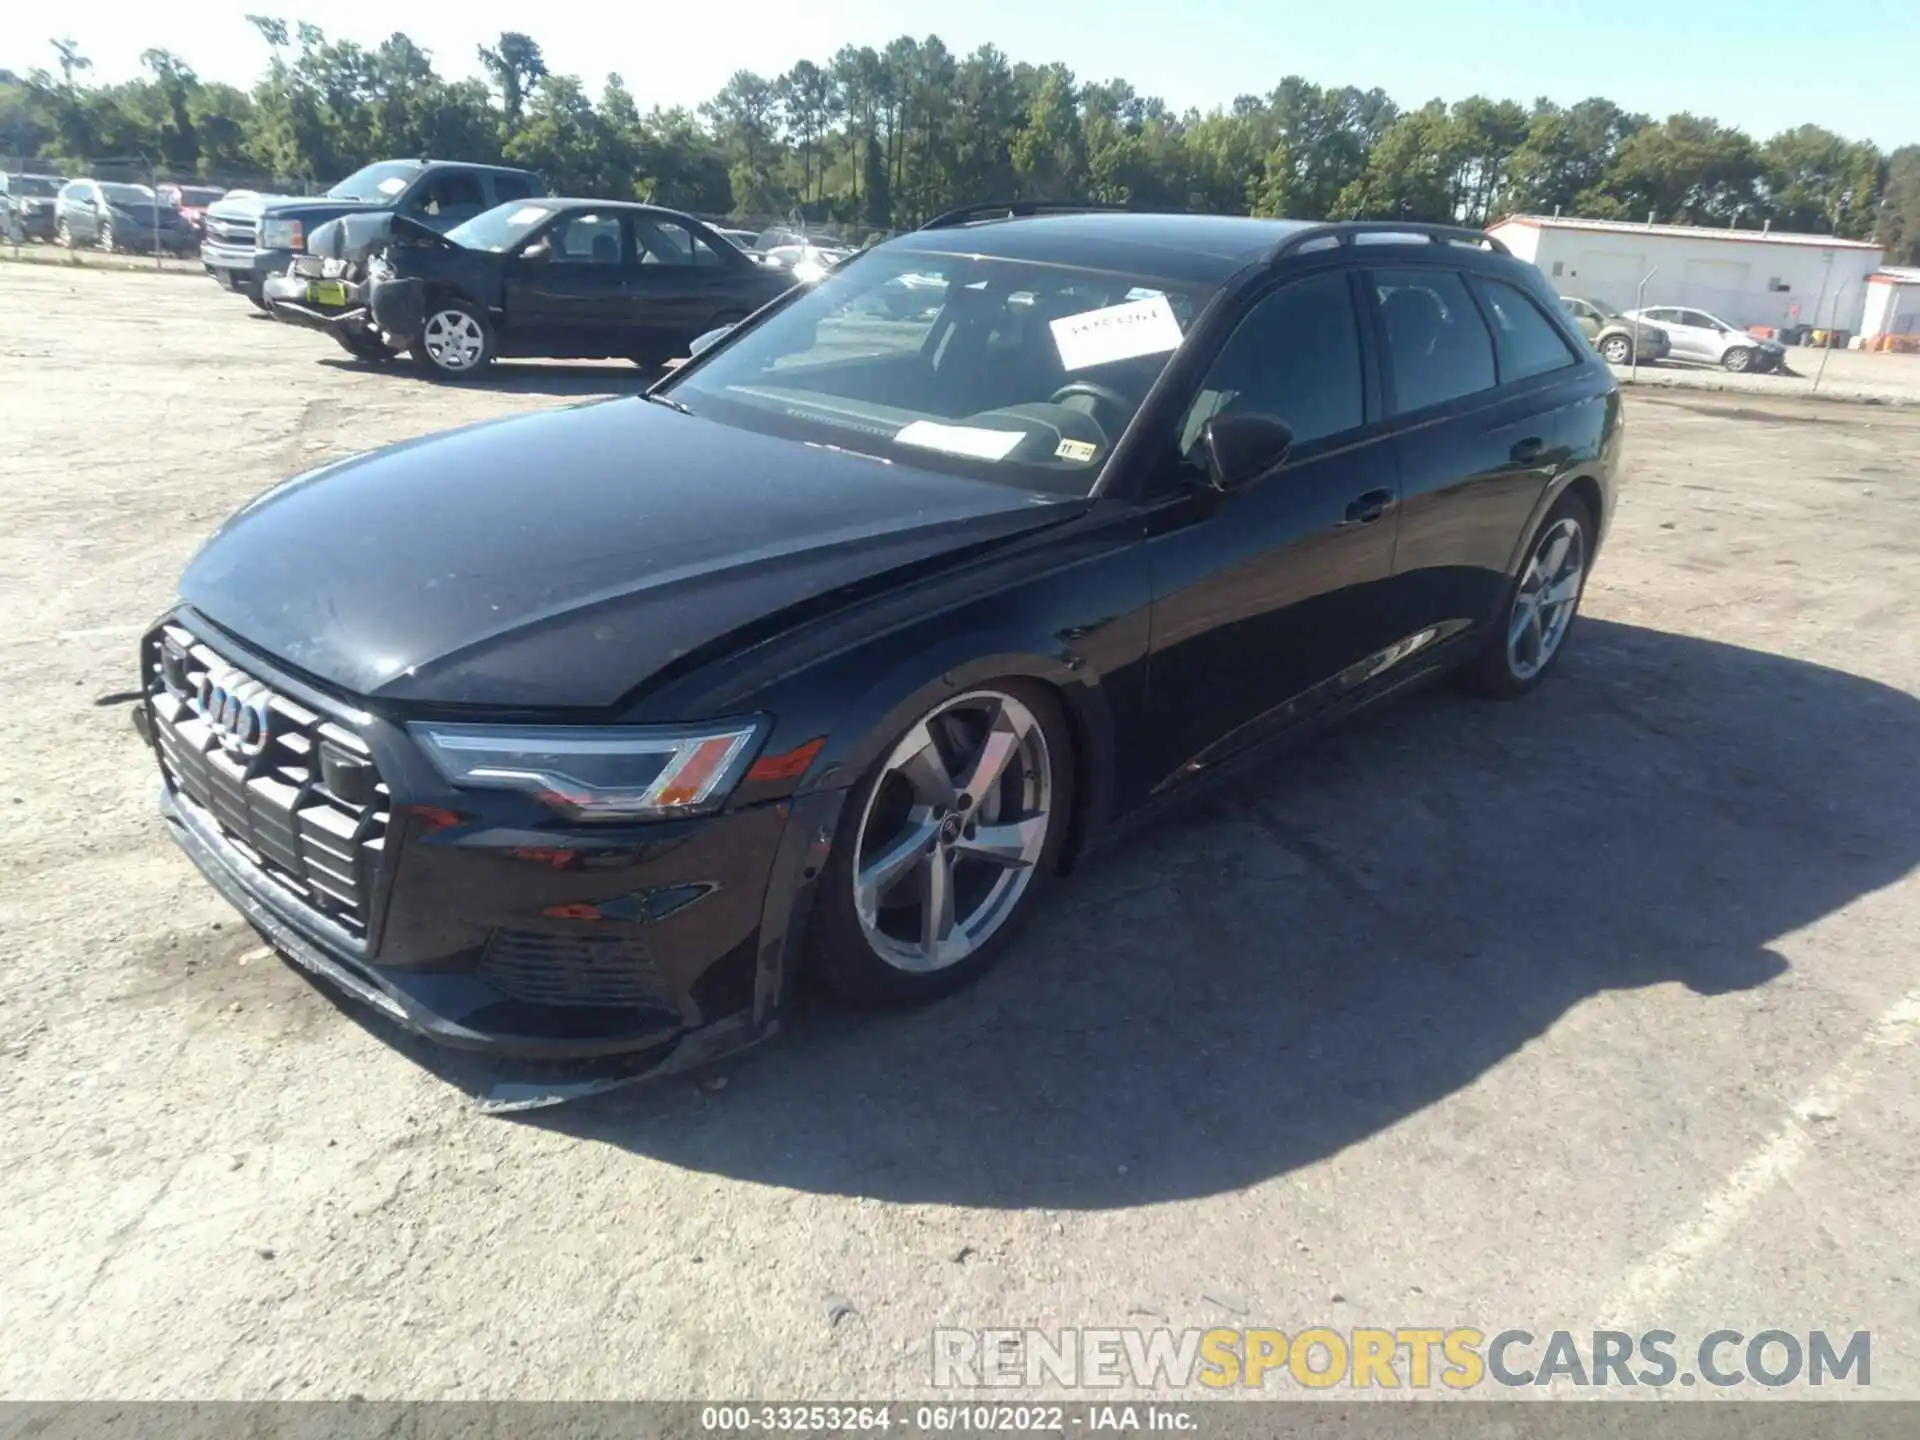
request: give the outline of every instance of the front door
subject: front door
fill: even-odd
[[[1661,312],[1671,318],[1658,322],[1669,331],[1672,352],[1676,357],[1704,363],[1717,363],[1721,347],[1719,331],[1704,314],[1692,310],[1677,308]]]
[[[1256,303],[1222,349],[1185,416],[1176,444],[1191,464],[1207,418],[1223,412],[1265,413],[1285,422],[1295,435],[1289,458],[1277,470],[1243,488],[1219,497],[1169,475],[1165,494],[1150,516],[1147,546],[1154,592],[1149,680],[1154,758],[1147,785],[1161,788],[1324,708],[1343,692],[1354,668],[1392,641],[1382,597],[1390,575],[1399,492],[1392,449],[1379,438],[1351,272],[1335,268],[1289,282]]]
[[[625,341],[622,285],[630,270],[625,261],[622,218],[617,210],[582,210],[563,213],[506,264],[502,348],[508,354],[578,358],[622,354]]]

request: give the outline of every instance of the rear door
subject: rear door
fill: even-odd
[[[1368,278],[1404,495],[1393,570],[1394,627],[1413,652],[1485,622],[1502,598],[1513,554],[1563,453],[1564,408],[1582,398],[1587,356],[1549,318],[1544,306],[1519,285],[1438,263],[1375,268]]]
[[[659,360],[685,355],[692,339],[711,328],[722,313],[742,314],[757,306],[741,302],[734,279],[739,262],[731,262],[691,227],[670,217],[641,211],[633,213],[634,262],[628,276],[627,307],[630,322],[644,346],[640,355]]]
[[[1389,644],[1381,601],[1389,577],[1399,494],[1391,447],[1382,441],[1352,271],[1334,267],[1287,282],[1254,303],[1212,364],[1170,447],[1193,464],[1204,425],[1215,413],[1242,412],[1269,414],[1290,426],[1296,441],[1284,465],[1246,487],[1220,497],[1169,474],[1150,519],[1147,546],[1154,587],[1149,693],[1154,753],[1148,783],[1162,786],[1304,719],[1337,699],[1352,670]]]
[[[565,211],[504,262],[502,348],[509,354],[579,358],[624,354],[627,337],[622,321],[623,284],[629,268],[621,211],[613,207]]]

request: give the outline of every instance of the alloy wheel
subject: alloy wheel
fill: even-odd
[[[1753,360],[1753,351],[1746,347],[1738,347],[1727,352],[1723,360],[1726,369],[1733,372],[1744,372],[1751,368]]]
[[[922,974],[947,969],[984,945],[1014,912],[1034,875],[1054,821],[1052,761],[1044,728],[1026,704],[1010,694],[983,689],[955,696],[914,725],[890,752],[868,797],[854,840],[852,875],[854,910],[873,953],[895,969]]]
[[[116,243],[113,228],[111,222],[102,222],[98,237],[98,243],[101,250],[106,253],[115,253]]]
[[[464,311],[448,309],[434,313],[428,320],[423,332],[422,342],[430,358],[439,368],[452,372],[464,372],[474,367],[484,353],[485,341],[478,322]]]
[[[1626,338],[1616,336],[1608,339],[1602,347],[1602,356],[1609,363],[1617,365],[1628,363],[1631,358],[1631,348]]]
[[[1515,595],[1508,628],[1507,651],[1509,669],[1517,680],[1528,680],[1545,668],[1557,651],[1572,620],[1580,595],[1584,572],[1585,532],[1578,520],[1566,516],[1545,529],[1534,548]]]

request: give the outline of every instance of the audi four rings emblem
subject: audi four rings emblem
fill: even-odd
[[[200,677],[195,698],[197,710],[212,727],[222,747],[230,754],[249,759],[261,753],[268,737],[271,692],[262,684],[234,671],[210,671]]]

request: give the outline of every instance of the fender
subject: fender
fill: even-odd
[[[1116,724],[1110,699],[1099,677],[1091,674],[1081,658],[1063,647],[1055,652],[987,649],[989,637],[961,635],[904,663],[850,705],[795,794],[856,786],[904,731],[923,714],[954,695],[995,679],[1022,678],[1044,683],[1059,696],[1073,730],[1076,805],[1063,857],[1075,856],[1109,819],[1115,787]]]

